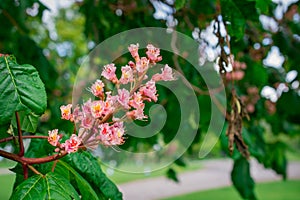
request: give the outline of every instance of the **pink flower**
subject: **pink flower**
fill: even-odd
[[[129,91],[123,88],[124,89],[119,89],[118,92],[118,102],[126,109],[130,109],[129,102],[130,95]]]
[[[106,93],[106,101],[110,101],[112,105],[116,102],[117,102],[118,96],[114,96],[110,94],[113,92],[109,91],[107,92]]]
[[[104,69],[101,74],[102,76],[111,81],[114,83],[116,83],[118,80],[115,73],[116,71],[116,69],[115,64],[111,63],[112,64],[108,64],[104,66]]]
[[[111,131],[110,127],[108,123],[104,123],[104,124],[99,125],[99,129],[100,129],[98,138],[101,142],[102,143],[105,145],[109,146],[110,145],[110,141],[109,143],[111,136]]]
[[[130,100],[129,105],[132,106],[132,107],[138,109],[136,108],[144,107],[143,98],[140,92],[135,92],[132,97],[132,100]]]
[[[146,97],[149,97],[150,99],[147,100],[151,101],[151,99],[155,102],[157,101],[157,96],[156,92],[157,92],[156,88],[155,83],[153,80],[149,80],[151,81],[148,81],[145,85],[140,88],[140,90],[139,90],[142,95]]]
[[[72,153],[77,151],[79,146],[81,143],[82,142],[81,139],[74,134],[72,134],[70,138],[71,139],[66,140],[64,144],[62,144],[62,147],[66,149],[64,150],[68,153]]]
[[[90,90],[94,96],[101,98],[103,95],[104,87],[104,83],[100,80],[99,79],[97,80],[96,81],[91,87]]]
[[[139,54],[138,53],[139,45],[138,42],[135,46],[135,44],[130,44],[130,47],[129,45],[128,49],[134,59],[137,61],[139,60]]]
[[[136,66],[134,62],[133,61],[129,61],[128,64],[134,71],[136,68]]]
[[[89,100],[85,102],[82,106],[82,110],[84,114],[84,115],[91,114],[92,110],[91,112],[91,107],[92,103],[90,98]]]
[[[113,124],[110,128],[112,131],[111,130],[110,144],[113,145],[120,145],[124,143],[124,138],[123,138],[125,131],[123,126],[123,122],[117,122]]]
[[[82,112],[80,111],[80,107],[77,105],[73,111],[73,119],[75,123],[78,123],[82,118]]]
[[[98,138],[101,142],[103,144],[107,146],[115,145],[119,145],[124,143],[123,134],[124,136],[125,131],[123,126],[123,122],[116,122],[112,125],[110,127],[108,123],[101,124],[99,127],[100,129]]]
[[[146,57],[142,57],[139,61],[136,62],[136,69],[139,73],[143,73],[145,71],[149,68],[149,61]]]
[[[140,107],[134,110],[130,111],[126,113],[126,116],[131,119],[135,119],[142,120],[148,118],[145,114],[144,116],[144,106],[143,106],[141,107]]]
[[[48,136],[49,134],[48,138],[48,142],[53,146],[57,146],[58,142],[61,138],[60,134],[59,136],[58,133],[58,129],[55,129],[51,131],[48,131]]]
[[[151,62],[158,62],[162,60],[162,56],[160,56],[160,49],[153,46],[152,44],[148,44],[147,46],[147,50],[146,54],[148,58],[150,61]]]
[[[82,118],[81,123],[81,127],[88,129],[91,129],[93,125],[94,121],[94,118],[90,115],[86,115]]]
[[[61,113],[61,118],[67,120],[73,121],[73,116],[71,112],[72,104],[69,104],[65,106],[64,105],[60,107]]]
[[[160,70],[163,72],[160,74],[155,74],[152,76],[152,80],[155,81],[161,81],[159,80],[167,81],[171,81],[175,80],[174,73],[173,75],[172,68],[170,67],[166,64],[164,68]]]
[[[98,118],[103,117],[104,102],[100,100],[99,101],[95,101],[91,103],[91,113],[94,118]]]
[[[121,68],[122,74],[122,75],[119,81],[120,81],[121,84],[127,84],[128,82],[132,82],[134,79],[133,75],[133,71],[131,67],[127,65]]]
[[[103,115],[104,116],[105,116],[114,112],[115,107],[112,105],[114,104],[112,100],[107,100],[104,102]]]

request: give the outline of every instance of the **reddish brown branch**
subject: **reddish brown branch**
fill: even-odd
[[[23,139],[48,139],[48,136],[31,135],[27,135],[29,136],[22,136]],[[0,143],[7,142],[11,140],[13,140],[19,137],[17,136],[13,136],[5,138],[4,138],[0,140]]]
[[[0,156],[1,156],[8,159],[18,162],[22,164],[26,164],[19,155],[7,152],[0,149]]]
[[[26,164],[22,164],[23,172],[24,180],[28,179],[28,166]]]
[[[64,152],[62,153],[49,156],[40,158],[32,158],[22,157],[17,154],[11,153],[1,150],[0,151],[0,156],[1,156],[8,159],[18,162],[22,164],[28,165],[35,164],[39,164],[54,161],[63,157],[67,155],[67,152]]]
[[[54,161],[63,157],[67,155],[67,152],[63,152],[63,153],[53,155],[45,157],[39,158],[27,158],[25,157],[21,158],[21,160],[28,164],[40,164],[48,162]]]
[[[20,118],[18,112],[15,112],[16,121],[17,121],[18,137],[20,151],[19,152],[19,156],[22,156],[20,157],[24,156],[25,151],[24,148],[23,140],[22,136],[22,132],[20,122]]]

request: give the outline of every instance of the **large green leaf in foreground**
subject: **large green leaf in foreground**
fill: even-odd
[[[73,200],[71,199],[79,200],[80,198],[78,194],[71,184],[63,177],[51,172],[44,176],[42,175],[35,175],[29,178],[18,186],[13,193],[10,199],[13,200],[35,200],[39,199],[40,200],[60,199],[69,200],[67,199]]]
[[[123,199],[122,198],[122,194],[118,189],[116,185],[109,179],[107,177],[103,171],[102,171],[97,159],[90,153],[86,151],[83,152],[70,154],[63,158],[62,160],[67,163],[79,173],[83,178],[87,180],[99,197],[105,196],[104,197],[104,199],[119,200]]]
[[[24,112],[21,119],[25,117],[29,124],[22,124],[22,129],[26,131],[32,131],[36,128],[35,123],[38,121],[33,118],[44,113],[47,105],[47,99],[45,90],[43,82],[42,82],[36,69],[32,66],[27,64],[19,65],[16,60],[13,56],[0,56],[0,111],[0,126],[6,124],[10,123],[14,115],[15,111],[22,111]]]

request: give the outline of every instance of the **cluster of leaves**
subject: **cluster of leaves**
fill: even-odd
[[[81,44],[90,42],[96,44],[115,34],[125,30],[140,27],[170,27],[190,36],[198,29],[198,39],[204,41],[205,45],[216,49],[220,48],[219,44],[213,45],[200,35],[213,22],[221,16],[230,37],[230,49],[226,42],[222,44],[224,49],[229,48],[234,56],[234,60],[245,63],[247,67],[244,71],[244,77],[233,85],[228,82],[228,94],[234,86],[238,96],[247,96],[246,105],[251,98],[247,90],[250,86],[256,88],[260,93],[265,85],[277,89],[280,84],[284,84],[289,90],[281,94],[275,103],[261,96],[251,103],[254,107],[249,114],[250,120],[243,121],[243,127],[241,133],[250,153],[254,157],[266,167],[270,167],[286,178],[287,162],[286,155],[287,145],[282,136],[292,138],[299,135],[300,103],[299,88],[292,87],[292,81],[286,82],[286,75],[289,71],[294,70],[300,73],[299,65],[300,61],[299,53],[300,45],[299,39],[300,25],[296,18],[300,8],[298,0],[288,6],[287,10],[277,11],[282,13],[282,18],[274,16],[275,11],[281,6],[270,0],[203,0],[199,1],[185,0],[176,0],[174,4],[169,1],[135,1],[131,0],[117,1],[96,1],[88,0],[75,3],[72,7],[76,11],[73,18],[64,20],[65,16],[62,12],[63,18],[56,19],[59,35],[58,41],[50,37],[47,28],[43,35],[45,39],[38,40],[42,27],[42,15],[46,8],[43,4],[36,0],[20,1],[13,1],[7,0],[1,2],[0,9],[1,9],[0,18],[2,22],[0,34],[0,52],[13,53],[18,57],[20,63],[30,63],[37,67],[47,91],[50,108],[47,112],[51,114],[53,119],[48,118],[49,125],[42,124],[39,129],[46,130],[59,126],[61,122],[54,120],[59,118],[57,107],[67,100],[70,89],[56,82],[58,72],[62,78],[73,73],[67,72],[67,68],[74,69],[76,58],[81,56],[83,52],[72,55],[69,59],[59,54],[48,46],[67,40],[76,42],[80,41],[70,34],[61,34],[64,26],[60,24],[71,20],[81,19],[72,30],[81,30],[85,37]],[[235,149],[232,154],[235,163],[232,173],[233,183],[244,198],[254,199],[254,183],[250,173],[249,162]],[[200,92],[198,98],[202,117],[200,121],[198,134],[188,152],[193,154],[208,126],[211,112],[209,108],[212,103],[208,95]],[[177,123],[178,110],[176,100],[166,92],[162,92],[160,97],[168,97],[168,103],[165,107],[168,114],[168,121],[162,131],[164,142],[169,142],[174,136],[170,130],[177,129],[172,125]],[[174,59],[173,55],[165,54],[163,59],[172,66],[177,62],[184,74],[193,85],[205,90],[205,84],[195,69],[183,59],[179,58]],[[266,67],[263,61],[274,46],[278,47],[284,59],[283,68]],[[173,19],[174,23],[170,23],[166,18],[154,19],[153,16],[159,3],[171,8],[167,11],[168,19]],[[139,140],[129,137],[127,147],[137,146],[139,142],[145,142],[150,146],[156,143],[157,137],[146,140]],[[263,25],[260,19],[263,16],[275,23],[278,29],[274,30]],[[228,139],[224,130],[220,139],[223,150],[230,155],[228,148]],[[53,67],[52,63],[61,63],[62,59],[70,64],[62,70]],[[28,14],[26,10],[32,8],[34,4],[39,4],[37,14],[33,16]],[[50,52],[47,58],[43,52],[43,47]],[[70,126],[62,126],[67,131],[71,131]],[[5,123],[0,123],[7,125],[10,119],[7,118]],[[169,176],[175,177],[173,171]],[[80,49],[86,52],[86,47]],[[60,99],[56,96],[64,96]],[[14,113],[8,113],[10,117]]]

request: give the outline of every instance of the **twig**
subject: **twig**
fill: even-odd
[[[51,171],[54,172],[55,168],[57,164],[58,160],[55,160],[52,167]]]
[[[22,136],[22,132],[21,128],[19,115],[18,112],[15,112],[16,121],[17,121],[18,137],[20,151],[19,152],[19,156],[22,156],[20,157],[24,156],[25,151],[24,148],[23,140]]]
[[[40,158],[32,158],[22,157],[17,154],[7,152],[0,149],[0,156],[1,156],[8,159],[18,162],[22,164],[28,165],[29,164],[40,164],[48,162],[54,161],[63,157],[67,155],[69,153],[65,152],[58,154],[53,155]]]
[[[28,179],[28,168],[26,164],[22,164],[23,172],[24,180]]]
[[[33,171],[35,174],[42,175],[42,173],[40,172],[31,165],[27,165],[29,169]]]
[[[28,136],[22,136],[23,139],[48,139],[48,136],[31,135],[30,135],[26,135]],[[19,138],[18,136],[12,136],[10,137],[4,138],[0,140],[0,143],[7,142],[11,140],[13,140]]]
[[[12,17],[4,8],[2,11],[3,14],[10,22],[16,29],[20,31],[20,33],[25,34],[25,32],[19,25],[14,18],[15,17]]]

